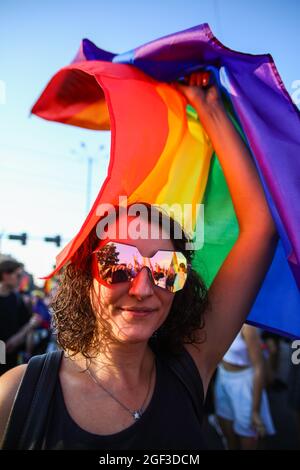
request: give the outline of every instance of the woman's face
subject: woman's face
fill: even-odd
[[[152,335],[162,324],[165,320],[170,310],[174,296],[174,294],[159,287],[154,285],[147,269],[143,268],[133,281],[117,284],[107,287],[100,284],[94,279],[93,284],[92,299],[93,305],[98,314],[105,318],[111,324],[113,334],[119,341],[133,343],[147,341]],[[174,250],[174,246],[171,240],[162,238],[162,230],[158,239],[131,239],[127,230],[127,237],[121,239],[117,237],[113,240],[133,245],[135,245],[143,256],[150,257],[154,255],[157,250]],[[119,219],[109,227],[115,228],[118,235],[118,228],[122,217],[127,217],[128,226],[133,217],[129,218],[125,215],[121,215]],[[149,228],[149,222],[141,220],[141,234],[145,230]]]

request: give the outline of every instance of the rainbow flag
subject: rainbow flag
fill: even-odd
[[[43,288],[45,294],[48,295],[50,294],[52,290],[56,287],[58,281],[55,276],[53,276],[50,278],[45,279],[44,285]]]
[[[262,328],[293,337],[300,337],[300,152],[300,114],[284,86],[271,55],[252,55],[231,50],[218,41],[207,23],[164,37],[122,54],[114,54],[100,49],[87,39],[83,40],[78,53],[72,63],[55,74],[32,109],[32,113],[49,120],[91,129],[111,130],[111,149],[108,173],[92,208],[79,232],[57,257],[56,272],[69,260],[98,221],[97,208],[99,203],[117,204],[119,195],[127,195],[129,202],[143,201],[155,204],[195,204],[204,203],[204,246],[195,253],[194,266],[209,286],[217,273],[238,236],[238,226],[227,184],[216,154],[195,112],[169,82],[200,68],[210,69],[218,83],[228,114],[249,148],[257,168],[280,237],[274,259],[246,322]],[[192,216],[194,225],[198,222],[196,210]]]

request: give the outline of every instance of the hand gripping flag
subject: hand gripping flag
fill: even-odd
[[[83,40],[78,53],[71,64],[63,68],[53,77],[32,109],[32,113],[49,120],[91,129],[111,130],[111,149],[108,173],[92,208],[79,232],[57,257],[56,269],[50,276],[61,269],[70,259],[98,221],[97,208],[100,203],[118,204],[119,195],[127,195],[129,203],[139,201],[155,204],[204,204],[204,246],[195,253],[193,265],[209,286],[237,238],[239,230],[230,195],[219,161],[194,109],[186,105],[185,98],[169,83],[200,68],[210,70],[217,81],[227,113],[250,150],[265,192],[266,198],[280,237],[274,258],[246,322],[262,328],[293,337],[300,337],[300,137],[300,114],[284,86],[271,55],[255,55],[237,52],[226,47],[215,38],[208,24],[202,25],[158,39],[123,54],[114,54],[100,49],[87,39]],[[199,219],[196,212],[194,226]]]

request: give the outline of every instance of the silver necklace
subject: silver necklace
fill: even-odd
[[[155,363],[154,359],[150,375],[148,389],[147,394],[144,401],[142,405],[139,409],[133,410],[130,409],[125,405],[116,397],[99,382],[92,373],[88,367],[86,371],[95,383],[96,385],[100,387],[112,398],[121,406],[133,416],[134,420],[139,420],[144,412],[144,406],[146,402],[149,395],[151,385],[151,381],[153,373]]]

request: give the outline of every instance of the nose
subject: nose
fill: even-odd
[[[134,296],[139,300],[142,300],[153,295],[154,291],[153,286],[152,276],[148,268],[144,267],[133,280],[130,287],[129,291],[129,295]]]

